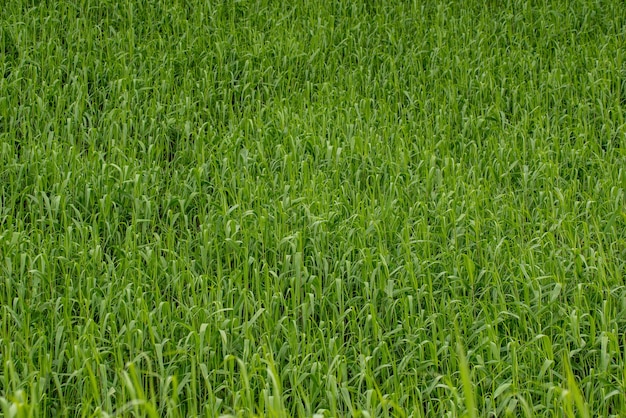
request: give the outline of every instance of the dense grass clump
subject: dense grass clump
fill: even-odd
[[[6,0],[0,13],[0,410],[5,417],[106,416],[412,416],[626,416],[626,8],[621,0],[425,2],[389,1],[324,2],[251,0],[230,1],[176,0]]]

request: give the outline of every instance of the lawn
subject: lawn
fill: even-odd
[[[190,416],[353,417],[604,417],[626,415],[626,7],[621,0],[384,1],[162,0],[6,0],[0,10],[0,412],[6,417],[186,417]]]

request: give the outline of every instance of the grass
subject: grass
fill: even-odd
[[[287,416],[422,417],[431,416],[626,416],[626,8],[617,0],[446,2],[163,1],[7,0],[0,16],[0,409],[5,417],[88,416]]]

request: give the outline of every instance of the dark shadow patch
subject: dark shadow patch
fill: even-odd
[[[11,74],[12,69],[15,64],[19,59],[19,53],[16,45],[11,35],[7,29],[5,28],[0,30],[0,56],[4,56],[3,69],[3,77],[8,78]]]

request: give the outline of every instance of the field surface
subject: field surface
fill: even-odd
[[[0,10],[0,413],[5,417],[353,416],[358,417],[593,417],[626,416],[626,5],[620,0],[399,1],[5,0]]]

